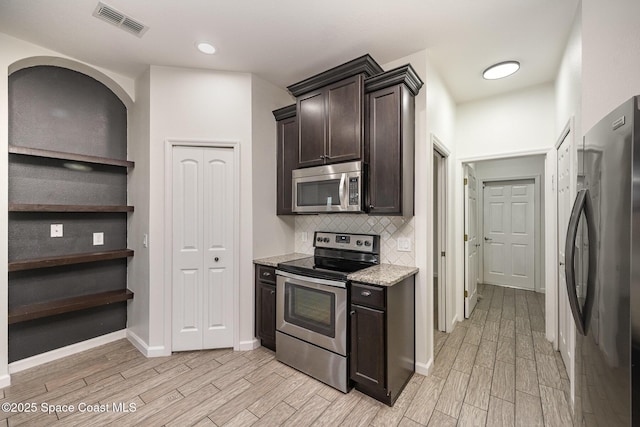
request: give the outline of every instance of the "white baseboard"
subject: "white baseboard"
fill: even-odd
[[[126,330],[122,330],[114,332],[84,341],[37,355],[8,364],[10,374],[15,373],[65,357],[103,345],[126,337]]]
[[[416,363],[415,366],[415,372],[422,375],[426,376],[430,374],[433,368],[433,358],[431,358],[426,364],[422,363]]]
[[[5,374],[5,375],[0,376],[0,389],[3,388],[7,387],[11,385],[11,378],[9,374]]]
[[[126,330],[126,338],[144,355],[149,358],[167,356],[171,354],[171,351],[166,352],[165,346],[150,346],[141,338],[136,334],[130,330]]]
[[[259,347],[260,347],[261,343],[258,339],[254,338],[254,339],[247,341],[240,341],[238,346],[238,350],[241,351],[248,351],[253,350]]]

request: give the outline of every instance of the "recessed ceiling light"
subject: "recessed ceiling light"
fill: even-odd
[[[504,62],[498,63],[491,66],[484,70],[483,74],[483,78],[490,80],[499,79],[509,76],[515,73],[520,67],[520,63],[516,61],[506,61]]]
[[[205,54],[209,54],[210,55],[215,53],[216,51],[215,47],[211,44],[207,42],[197,42],[196,45],[197,49],[201,52]]]

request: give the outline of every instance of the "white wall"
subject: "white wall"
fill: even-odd
[[[277,147],[276,134],[276,124],[272,111],[295,102],[293,98],[284,90],[253,75],[251,79],[252,151],[252,164],[253,178],[252,182],[253,202],[253,259],[294,252],[294,235],[295,227],[294,216],[276,216],[276,151]]]
[[[556,79],[555,86],[556,119],[555,124],[555,134],[557,139],[569,120],[574,117],[576,129],[581,130],[582,70],[582,20],[581,11],[578,7],[564,52]]]
[[[239,270],[239,347],[253,345],[253,269],[252,260],[253,230],[251,138],[251,74],[235,73],[156,66],[150,66],[150,172],[149,253],[150,270],[149,275],[149,337],[142,337],[152,354],[170,354],[171,330],[170,317],[166,314],[171,312],[170,288],[170,260],[165,257],[165,234],[167,225],[165,219],[165,153],[167,140],[197,140],[240,143],[240,204],[239,221],[240,225],[239,258],[237,262]],[[143,236],[131,236],[133,240]]]
[[[525,151],[543,150],[553,146],[556,137],[555,124],[555,93],[553,83],[547,83],[504,95],[458,105],[456,120],[456,143],[458,159],[475,158],[491,158],[509,153],[514,154]]]
[[[640,94],[640,26],[638,22],[640,15],[640,2],[636,0],[582,0],[582,134],[585,133],[605,115],[632,96]]]
[[[28,58],[44,56],[69,59],[88,69],[96,70],[93,74],[101,74],[112,80],[121,87],[124,95],[134,99],[134,84],[133,80],[98,67],[94,67],[90,65],[58,53],[4,34],[0,32],[0,69],[4,71],[5,77],[0,79],[0,119],[0,136],[0,152],[6,153],[8,149],[8,90],[8,75],[10,66],[17,61],[24,60]],[[7,322],[8,310],[7,304],[8,294],[7,264],[8,260],[8,230],[7,201],[6,197],[0,197],[0,212],[2,216],[0,223],[0,387],[8,386],[10,379],[8,373],[8,326]],[[8,194],[8,156],[0,156],[0,194]],[[51,63],[50,58],[47,63]]]
[[[137,98],[134,108],[133,120],[130,124],[130,138],[128,146],[128,158],[135,162],[135,167],[129,170],[128,183],[128,203],[135,206],[135,212],[129,216],[128,227],[128,247],[134,250],[134,257],[130,259],[127,270],[128,278],[128,288],[134,292],[134,299],[129,303],[127,320],[128,326],[128,335],[131,340],[139,344],[141,340],[147,342],[149,334],[150,297],[149,274],[149,249],[143,246],[143,236],[149,232],[150,155],[150,70],[148,69],[135,81]]]

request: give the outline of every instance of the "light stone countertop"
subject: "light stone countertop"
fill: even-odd
[[[352,273],[347,276],[348,280],[352,281],[381,286],[392,286],[411,276],[415,275],[420,270],[416,267],[402,266],[390,264],[381,264],[371,267]]]
[[[288,254],[258,259],[254,259],[252,263],[270,267],[277,267],[277,264],[281,263],[295,260],[312,256],[314,256],[310,254],[294,253],[290,253]]]

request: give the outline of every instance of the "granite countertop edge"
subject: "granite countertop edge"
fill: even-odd
[[[279,263],[291,261],[308,257],[314,256],[310,254],[296,253],[289,253],[286,254],[268,257],[256,259],[253,260],[253,263],[259,265],[271,267],[276,267]]]
[[[419,269],[416,267],[395,265],[391,264],[381,264],[349,274],[347,278],[351,281],[382,286],[393,286],[401,281],[418,273]]]

